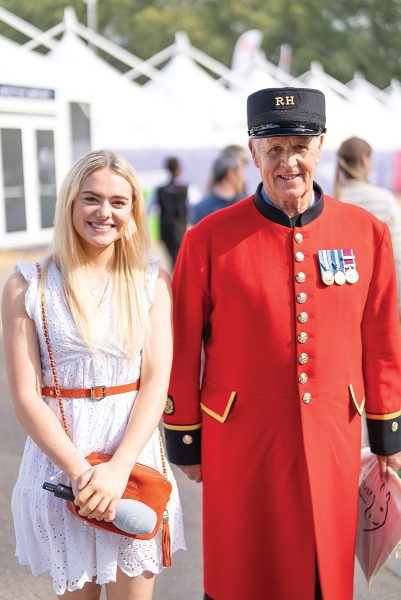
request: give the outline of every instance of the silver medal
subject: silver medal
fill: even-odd
[[[352,284],[356,283],[359,279],[359,275],[355,268],[351,268],[353,269],[347,269],[345,275],[347,282]]]
[[[322,275],[323,282],[327,285],[332,285],[334,282],[334,276],[332,272],[333,271],[326,270],[328,271],[324,271]]]
[[[344,272],[339,270],[339,271],[336,272],[334,276],[334,281],[335,279],[336,284],[341,285],[345,284],[346,280],[346,276],[345,276]]]

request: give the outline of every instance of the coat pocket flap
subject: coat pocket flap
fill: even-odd
[[[361,399],[359,405],[358,403],[356,395],[354,391],[352,383],[348,385],[351,398],[356,409],[359,415],[362,416],[365,404],[365,396]]]
[[[228,389],[217,386],[208,382],[202,389],[201,402],[200,404],[202,411],[221,423],[225,423],[228,417],[234,402],[236,398],[237,392],[228,390]]]

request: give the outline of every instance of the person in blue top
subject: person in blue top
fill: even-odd
[[[244,181],[243,166],[238,156],[222,154],[214,162],[212,166],[212,187],[210,191],[198,204],[194,205],[190,211],[190,221],[193,226],[206,216],[218,210],[231,205],[243,198]]]

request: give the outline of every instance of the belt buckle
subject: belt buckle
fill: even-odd
[[[100,385],[102,386],[95,386],[90,388],[90,398],[96,400],[103,400],[106,396],[106,386],[104,385]],[[96,390],[100,390],[102,391],[102,395],[99,397],[100,396],[95,396],[94,393]]]

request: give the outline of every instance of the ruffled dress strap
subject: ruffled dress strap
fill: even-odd
[[[37,310],[38,288],[38,275],[36,265],[35,263],[20,260],[14,267],[14,272],[20,272],[28,284],[29,284],[25,295],[25,308],[28,315],[32,320],[35,320],[35,315]]]
[[[152,305],[154,300],[155,284],[159,273],[160,265],[160,257],[154,255],[150,255],[148,261],[148,265],[146,277],[146,290],[147,300],[149,304],[149,309]]]

